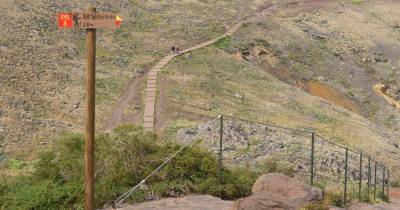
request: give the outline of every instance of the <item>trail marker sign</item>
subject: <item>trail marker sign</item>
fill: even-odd
[[[59,13],[58,16],[58,27],[61,28],[72,28],[73,26],[73,21],[71,13]]]
[[[123,21],[121,17],[114,13],[108,12],[97,12],[99,13],[93,12],[63,12],[58,14],[58,28],[70,29],[74,28],[83,29],[96,29],[105,28],[114,29],[119,27]]]
[[[91,8],[88,12],[64,12],[58,13],[58,27],[61,29],[86,29],[86,54],[87,58],[85,75],[86,79],[85,116],[85,155],[84,159],[85,165],[85,202],[84,206],[85,210],[93,210],[94,196],[94,151],[95,129],[95,65],[96,43],[96,29],[104,28],[115,29],[119,27],[123,20],[116,14],[109,12],[101,12],[97,13],[95,8]]]

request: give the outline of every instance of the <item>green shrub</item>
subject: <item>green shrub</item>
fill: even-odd
[[[272,157],[268,158],[264,161],[257,167],[260,171],[262,173],[281,173],[286,175],[290,177],[294,177],[295,171],[294,167],[290,164],[283,161],[280,161],[278,156],[274,156],[276,157]]]
[[[33,173],[29,176],[7,177],[4,182],[0,179],[0,209],[82,209],[84,191],[83,187],[84,167],[83,159],[84,149],[84,141],[81,135],[72,134],[62,137],[52,150],[40,154]],[[103,134],[96,136],[95,151],[95,206],[99,208],[112,203],[117,197],[137,184],[156,168],[171,154],[181,147],[171,143],[159,144],[157,138],[154,134],[144,132],[142,128],[125,125],[118,128],[111,134]],[[215,155],[195,145],[185,149],[168,164],[146,182],[146,187],[138,190],[129,198],[129,202],[140,202],[149,197],[155,198],[159,197],[191,193],[205,193],[220,196],[227,199],[233,199],[250,194],[252,185],[257,177],[255,172],[247,170],[231,170],[223,169],[223,185],[218,185],[217,163]]]
[[[214,44],[215,46],[216,47],[220,49],[225,49],[231,46],[231,38],[229,37],[225,37],[223,38],[222,38],[219,40]]]
[[[204,182],[199,184],[197,188],[197,191],[202,193],[209,194],[220,197],[224,199],[236,199],[242,197],[247,196],[251,194],[251,188],[255,181],[258,176],[258,174],[251,170],[247,169],[240,168],[236,168],[231,171],[223,170],[222,175],[222,185],[218,185],[219,181],[217,177],[211,177],[207,178]]]
[[[365,0],[352,0],[352,3],[357,5],[361,5],[364,1]]]
[[[400,179],[394,179],[390,180],[390,183],[391,187],[400,187]]]
[[[326,198],[331,204],[331,205],[340,207],[344,207],[343,197],[343,193],[340,191],[327,191],[325,194]]]
[[[329,210],[330,206],[326,204],[328,203],[325,202],[323,201],[320,201],[316,202],[310,203],[306,205],[299,209],[304,210]]]

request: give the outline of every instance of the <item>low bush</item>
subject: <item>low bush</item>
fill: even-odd
[[[294,177],[295,173],[295,170],[293,166],[289,163],[280,160],[280,156],[273,156],[269,158],[268,158],[260,164],[257,168],[259,169],[260,173],[281,173],[286,175],[290,177]]]
[[[33,173],[29,175],[3,178],[0,182],[0,209],[82,209],[84,191],[83,187],[84,167],[83,157],[84,151],[84,141],[82,135],[71,134],[63,137],[58,142],[51,150],[40,154]],[[164,144],[159,144],[156,136],[151,133],[144,132],[142,128],[126,125],[116,129],[113,134],[103,134],[96,136],[95,153],[95,207],[100,208],[111,203],[120,195],[138,183],[154,170],[171,154],[180,148],[180,145],[170,143]],[[231,170],[223,169],[223,184],[219,186],[216,160],[215,155],[196,145],[186,148],[158,173],[147,181],[144,185],[129,198],[129,202],[139,202],[166,196],[176,196],[189,193],[203,193],[215,195],[227,199],[233,199],[244,196],[249,195],[257,174],[247,169],[237,169]]]

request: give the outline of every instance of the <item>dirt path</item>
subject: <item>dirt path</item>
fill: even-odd
[[[155,116],[155,109],[157,90],[157,86],[158,82],[157,75],[160,70],[170,62],[173,58],[192,51],[202,48],[206,47],[213,44],[223,38],[230,36],[238,30],[243,23],[242,21],[237,23],[232,27],[223,35],[214,39],[204,42],[182,51],[178,54],[172,54],[165,57],[152,69],[150,71],[147,75],[146,93],[145,108],[144,112],[143,125],[146,130],[154,131],[154,124],[156,119]]]
[[[103,128],[101,129],[103,130],[107,132],[108,132],[115,128],[122,123],[127,122],[136,122],[140,120],[140,113],[137,113],[131,116],[124,116],[124,110],[129,106],[132,101],[134,101],[135,105],[135,107],[141,107],[142,105],[141,87],[140,87],[143,83],[145,78],[144,75],[141,76],[132,80],[129,84],[122,98],[114,108],[113,111],[111,118],[105,123]]]
[[[178,54],[171,54],[166,56],[160,61],[147,73],[145,105],[143,120],[143,124],[144,128],[151,131],[154,129],[155,117],[155,111],[157,83],[157,76],[158,72],[174,58],[181,55],[213,44],[226,36],[230,36],[240,28],[244,21],[240,21],[232,27],[223,35],[214,39],[198,44],[190,48],[186,49],[182,51]],[[138,117],[136,113],[134,116],[128,117],[124,117],[123,114],[124,110],[128,107],[134,98],[141,99],[141,97],[136,97],[139,93],[138,88],[143,81],[143,79],[137,79],[131,81],[129,85],[122,98],[113,110],[112,117],[104,124],[103,130],[108,132],[122,123],[127,122],[134,122]],[[135,100],[135,104],[142,103]]]
[[[386,88],[388,88],[384,85],[379,83],[375,85],[374,85],[372,89],[373,89],[375,93],[376,93],[380,96],[381,96],[391,105],[397,108],[398,109],[400,109],[400,102],[397,101],[388,95],[386,91],[387,91]]]
[[[246,19],[256,16],[275,5],[266,2],[256,13],[243,17],[242,20],[234,25],[223,35],[214,39],[198,44],[182,51],[178,54],[171,54],[166,56],[149,71],[147,75],[145,104],[143,119],[143,125],[146,130],[153,131],[156,119],[155,113],[157,92],[157,85],[159,82],[157,79],[158,72],[170,62],[174,58],[183,54],[212,45],[219,40],[232,35],[240,28]],[[116,106],[113,111],[112,117],[106,123],[104,127],[104,131],[109,131],[116,127],[123,122],[129,122],[136,121],[139,116],[137,115],[128,118],[123,116],[123,112],[129,105],[135,95],[139,94],[136,87],[138,87],[141,80],[135,80],[130,83],[121,100]],[[320,0],[306,0],[300,3],[284,2],[286,6],[295,4],[299,4],[302,9],[306,8],[311,9],[318,9],[322,7],[326,4],[326,1]],[[136,105],[139,102],[135,102]]]

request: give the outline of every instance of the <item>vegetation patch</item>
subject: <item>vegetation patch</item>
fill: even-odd
[[[231,37],[225,37],[219,40],[214,44],[216,48],[223,49],[225,49],[231,46]]]
[[[83,161],[84,145],[83,135],[70,134],[64,136],[50,151],[41,153],[33,172],[27,175],[0,177],[0,209],[83,209],[83,171],[84,165]],[[141,181],[156,168],[171,154],[180,148],[180,145],[171,143],[159,144],[154,134],[144,132],[142,128],[125,125],[116,129],[113,134],[103,134],[96,136],[95,153],[96,166],[95,177],[95,204],[96,208],[102,207],[106,204],[110,205],[117,197]],[[220,196],[225,199],[234,199],[249,195],[258,173],[247,169],[223,169],[223,185],[218,184],[217,162],[215,155],[196,145],[185,149],[158,173],[147,181],[145,185],[131,196],[129,202],[139,202],[167,196],[177,196],[190,193],[202,193]],[[20,168],[20,164],[16,162],[15,167]]]
[[[359,5],[360,5],[365,1],[363,0],[352,0],[352,4]]]
[[[124,87],[123,85],[125,84],[122,80],[114,78],[100,78],[96,80],[96,102],[100,104],[104,102],[112,102],[112,99],[117,96],[122,92]]]

